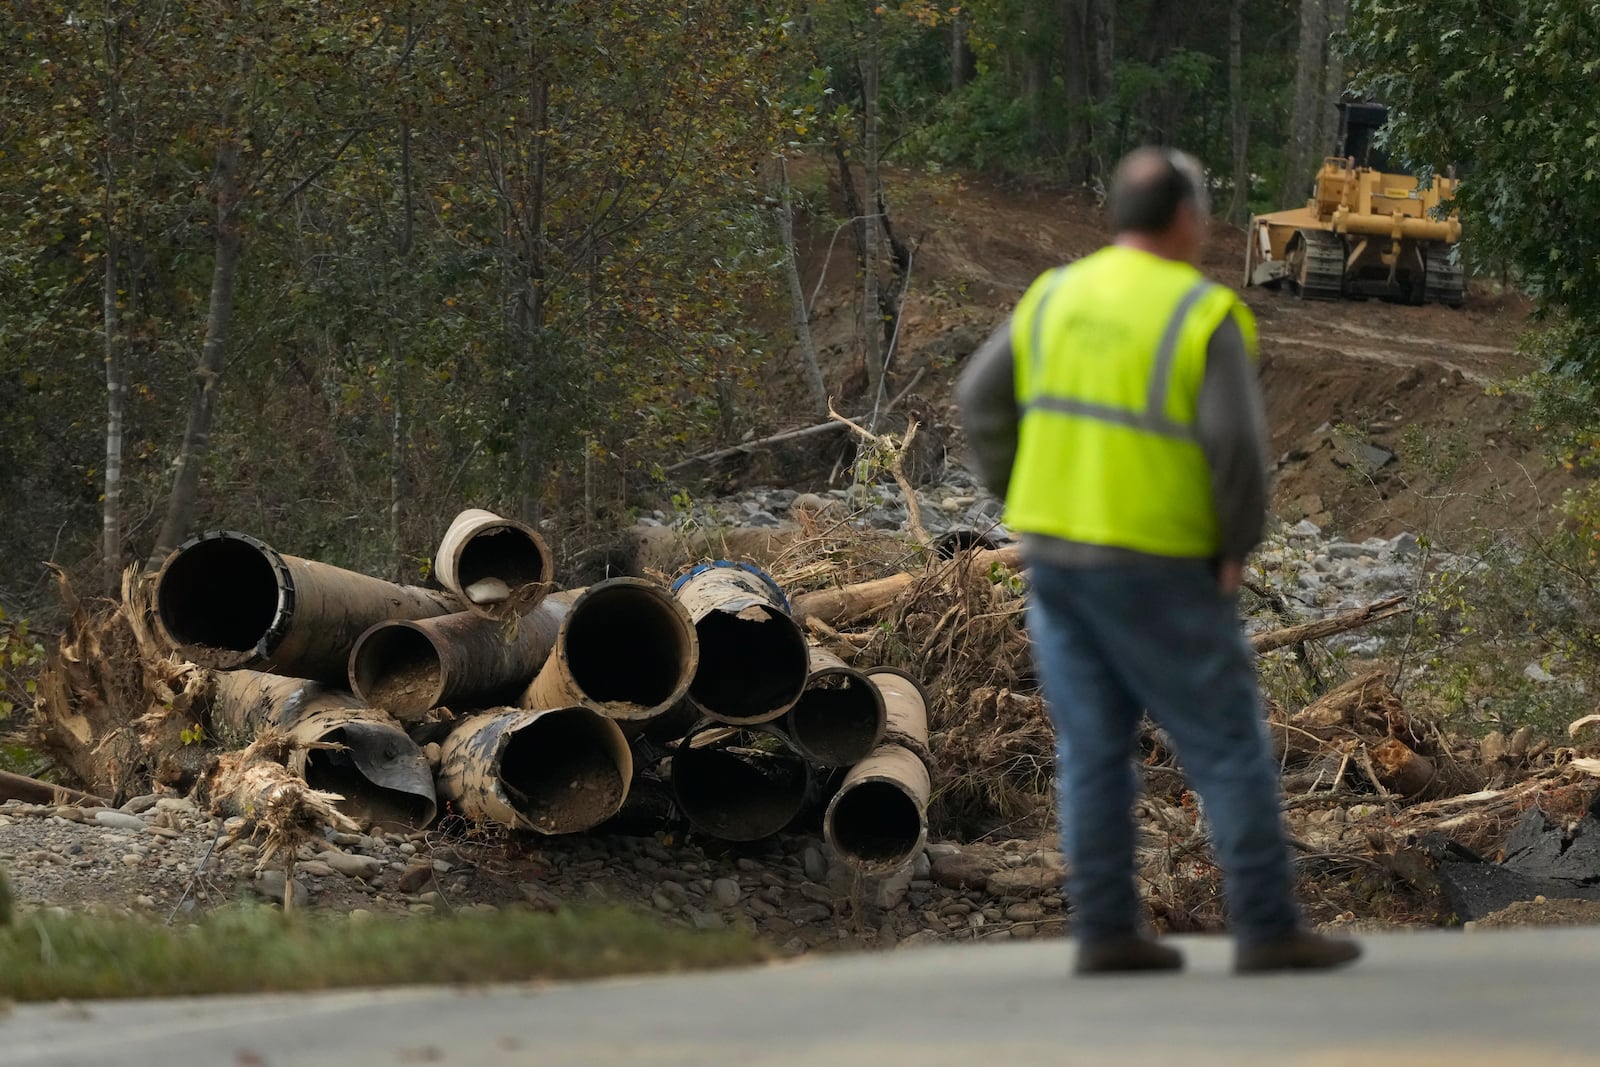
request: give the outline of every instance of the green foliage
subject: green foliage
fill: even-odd
[[[48,0],[0,0],[0,111],[0,225],[12,238],[0,247],[0,389],[26,403],[0,407],[0,491],[29,504],[0,518],[0,588],[9,589],[46,555],[73,562],[93,544],[105,450],[105,330],[122,351],[129,387],[123,456],[123,523],[142,554],[155,530],[142,518],[161,508],[208,324],[218,196],[235,196],[244,249],[198,525],[223,522],[352,567],[399,570],[438,540],[440,515],[467,502],[532,514],[580,470],[622,486],[718,423],[718,388],[748,386],[765,356],[744,309],[765,291],[771,254],[755,171],[791,120],[776,103],[789,42],[785,5],[728,0],[622,1],[599,11],[571,5],[525,5],[495,13],[437,0],[397,9],[353,1],[221,7],[192,0],[122,0],[84,13]],[[108,261],[120,280],[104,315]],[[220,186],[218,163],[233,158],[238,170]]]
[[[720,966],[759,961],[766,952],[750,938],[730,932],[690,932],[665,927],[643,916],[621,911],[535,913],[513,910],[491,916],[461,914],[435,919],[408,917],[312,917],[289,922],[275,909],[251,907],[222,910],[189,927],[166,927],[140,919],[31,915],[0,931],[0,997],[37,1000],[312,990],[354,986],[575,978]]]
[[[1600,9],[1587,0],[1531,0],[1527,3],[1486,5],[1469,0],[1406,4],[1383,0],[1355,0],[1349,33],[1361,91],[1392,106],[1386,141],[1412,164],[1456,163],[1462,170],[1461,205],[1479,261],[1509,261],[1545,310],[1568,316],[1554,364],[1591,381],[1600,376],[1600,231],[1592,224],[1600,211],[1600,106],[1593,88],[1600,77]]]
[[[1590,490],[1570,493],[1560,510],[1565,521],[1520,537],[1486,535],[1477,550],[1429,574],[1429,581],[1414,599],[1413,627],[1406,641],[1405,663],[1419,671],[1412,691],[1426,696],[1443,723],[1478,735],[1494,728],[1509,732],[1527,724],[1549,739],[1564,736],[1566,724],[1592,708],[1594,700],[1585,683],[1600,674],[1600,494]]]
[[[30,703],[37,690],[36,675],[45,662],[46,653],[43,643],[31,630],[27,619],[11,619],[0,606],[0,724],[11,717],[21,703]]]

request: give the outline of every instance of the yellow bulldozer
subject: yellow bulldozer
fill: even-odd
[[[1465,299],[1463,270],[1454,250],[1462,235],[1459,217],[1452,205],[1458,181],[1452,176],[1436,176],[1424,190],[1415,175],[1388,172],[1386,155],[1373,142],[1373,135],[1387,119],[1385,107],[1371,103],[1340,104],[1340,142],[1344,154],[1326,158],[1317,174],[1314,193],[1305,206],[1252,217],[1247,234],[1245,285],[1280,287],[1286,282],[1301,298],[1328,299],[1379,297],[1413,303],[1438,303],[1459,308]]]

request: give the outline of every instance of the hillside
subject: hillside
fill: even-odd
[[[1307,517],[1354,539],[1409,530],[1460,541],[1485,513],[1500,521],[1529,519],[1571,483],[1572,474],[1548,467],[1521,419],[1526,399],[1496,388],[1531,369],[1515,348],[1530,307],[1523,298],[1474,288],[1465,309],[1402,306],[1378,301],[1304,302],[1287,293],[1245,290],[1261,329],[1262,375],[1276,454],[1275,510],[1288,523]],[[891,366],[891,395],[922,374],[908,403],[953,448],[961,447],[948,397],[961,362],[1001,320],[1032,279],[1054,264],[1090,253],[1104,241],[1099,207],[1087,192],[1020,188],[976,176],[896,174],[887,177],[895,231],[915,249],[900,338]],[[854,331],[859,295],[848,231],[835,231],[842,210],[836,182],[812,170],[814,213],[800,229],[802,284],[817,295],[812,326],[829,387],[847,408],[870,409],[865,387]],[[1218,221],[1205,251],[1203,268],[1214,280],[1239,287],[1245,238],[1240,230]],[[797,350],[791,348],[775,381],[778,397],[792,397],[800,388]],[[734,479],[782,481],[786,469],[753,462]],[[787,335],[787,305],[770,312],[775,335]]]

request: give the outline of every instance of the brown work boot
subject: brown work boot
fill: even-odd
[[[1169,971],[1182,969],[1183,956],[1176,950],[1157,943],[1153,938],[1135,935],[1080,943],[1075,962],[1075,973],[1082,975],[1151,971]]]
[[[1328,937],[1305,929],[1297,929],[1287,934],[1259,942],[1239,945],[1236,951],[1234,970],[1238,974],[1254,974],[1296,970],[1318,970],[1335,968],[1354,962],[1362,953],[1361,945],[1354,940]]]

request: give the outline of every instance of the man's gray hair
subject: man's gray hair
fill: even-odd
[[[1171,227],[1182,203],[1192,202],[1200,219],[1208,218],[1210,212],[1209,197],[1203,170],[1197,159],[1187,153],[1171,148],[1146,147],[1135,150],[1122,160],[1114,176],[1109,199],[1113,230],[1117,232],[1160,234]]]

